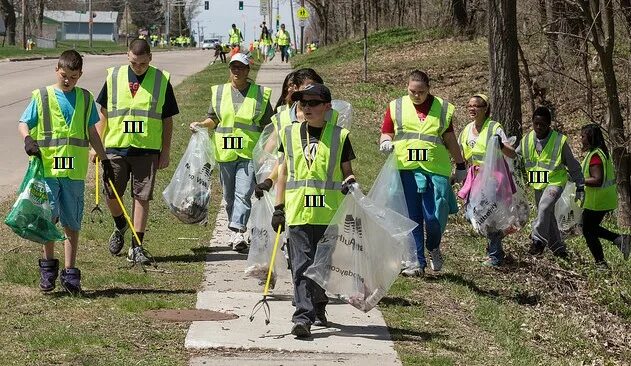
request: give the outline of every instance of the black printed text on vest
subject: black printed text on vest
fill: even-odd
[[[547,171],[529,171],[529,181],[531,184],[542,183],[548,184],[548,178],[549,172]]]
[[[242,137],[228,136],[224,136],[223,139],[223,149],[229,149],[227,150],[236,149],[242,149]]]
[[[137,121],[128,120],[124,121],[124,133],[143,133],[144,131],[144,125],[143,121]]]
[[[65,170],[74,169],[74,157],[70,156],[55,156],[53,160],[53,169]]]
[[[307,207],[324,207],[324,201],[325,195],[305,195],[305,202],[304,206]]]
[[[427,161],[427,153],[428,149],[425,148],[421,149],[415,149],[409,148],[408,151],[408,161]]]

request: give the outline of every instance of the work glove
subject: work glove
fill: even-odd
[[[345,195],[348,194],[348,193],[351,188],[355,189],[359,187],[354,177],[351,177],[344,181],[341,188],[341,193]]]
[[[271,179],[267,178],[261,183],[255,185],[254,192],[256,198],[259,199],[263,197],[264,193],[264,190],[268,192],[271,188],[273,184],[273,182]]]
[[[394,147],[394,146],[391,140],[385,140],[383,141],[382,141],[379,148],[381,152],[388,153],[392,151]]]
[[[500,151],[504,146],[504,142],[503,144],[502,138],[499,134],[495,134],[494,136],[497,140]]]
[[[457,165],[456,163],[456,168],[454,176],[454,181],[457,183],[461,183],[465,180],[467,173],[466,167],[465,163],[458,163]]]
[[[585,194],[584,187],[582,186],[576,187],[575,200],[579,205],[581,207],[585,199]]]
[[[108,181],[111,180],[114,182],[114,170],[110,160],[108,159],[104,159],[106,160],[101,160],[101,163],[103,172],[103,176],[104,184],[109,187],[109,185]]]
[[[284,204],[281,204],[274,207],[275,210],[273,214],[271,224],[273,229],[277,232],[279,227],[281,232],[284,231],[285,227],[285,219]]]
[[[37,143],[31,136],[26,136],[24,139],[24,144],[25,152],[30,156],[37,156],[41,158],[41,152]]]

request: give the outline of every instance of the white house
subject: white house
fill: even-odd
[[[88,26],[89,16],[87,12],[82,13],[72,10],[50,11],[44,11],[44,17],[60,23],[60,34],[58,40],[89,40],[89,28]],[[93,40],[110,41],[116,41],[118,37],[118,31],[117,22],[118,12],[110,11],[93,11]]]

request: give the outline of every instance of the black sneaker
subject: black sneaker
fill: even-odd
[[[59,264],[58,259],[54,259],[50,260],[39,259],[40,278],[39,287],[42,292],[49,292],[55,289],[55,283],[58,276]]]
[[[111,235],[109,239],[109,250],[111,254],[116,256],[120,253],[124,246],[124,235],[128,228],[127,224],[121,231],[115,228]]]
[[[326,315],[326,311],[324,310],[320,311],[317,311],[316,314],[316,319],[314,323],[315,326],[319,326],[327,328],[328,326],[328,321]]]
[[[153,261],[151,255],[141,246],[137,246],[129,249],[127,257],[127,261],[136,264],[150,265]]]
[[[67,268],[69,269],[64,269],[60,271],[60,281],[62,288],[71,294],[74,295],[80,294],[82,290],[80,282],[81,278],[81,271],[76,268]]]
[[[541,242],[534,240],[533,240],[530,247],[528,251],[528,254],[535,256],[537,256],[543,254],[545,247]]]
[[[310,338],[311,336],[310,325],[301,322],[297,322],[297,324],[296,322],[292,328],[291,333],[291,334],[295,335],[298,338]]]

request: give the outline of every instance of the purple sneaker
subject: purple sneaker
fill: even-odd
[[[73,295],[81,294],[81,286],[80,282],[81,278],[81,273],[79,269],[75,268],[67,268],[69,269],[64,269],[60,271],[60,282],[62,287],[68,292]]]
[[[55,289],[55,284],[59,267],[59,263],[58,259],[53,259],[49,260],[39,259],[40,279],[39,287],[42,292],[49,292]]]

